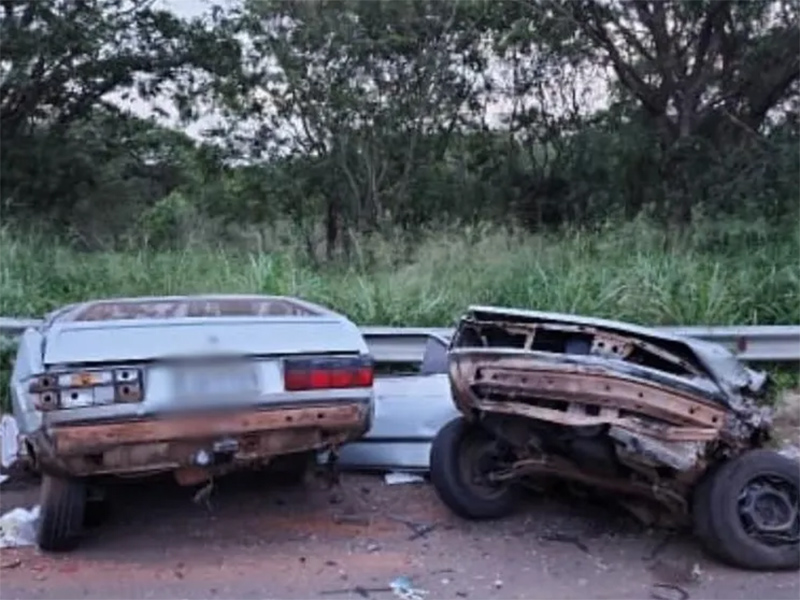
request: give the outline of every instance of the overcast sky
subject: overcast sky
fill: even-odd
[[[179,125],[176,113],[170,101],[165,98],[155,101],[161,110],[175,116],[171,118],[161,117],[154,112],[153,102],[133,98],[129,100],[122,100],[118,94],[113,94],[110,99],[120,105],[143,117],[154,117],[160,122],[168,126],[184,129],[191,137],[200,138],[202,131],[214,126],[219,122],[211,115],[204,117],[184,128]],[[210,9],[213,4],[236,4],[241,0],[155,0],[155,5],[168,9],[180,16],[186,18],[197,17]],[[605,103],[607,91],[607,87],[602,77],[590,77],[592,91],[582,102],[586,104],[585,109],[595,110]],[[499,102],[491,103],[487,106],[487,117],[490,124],[497,125],[502,114],[510,111],[511,107],[508,100],[504,99]]]

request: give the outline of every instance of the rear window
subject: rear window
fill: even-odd
[[[103,301],[89,304],[66,316],[64,320],[79,321],[188,318],[230,317],[243,316],[315,316],[319,313],[286,299],[256,298],[235,298],[149,299],[137,300]]]

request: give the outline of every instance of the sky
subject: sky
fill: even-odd
[[[184,130],[187,134],[196,139],[201,139],[203,131],[219,124],[219,118],[213,115],[206,115],[188,126],[183,126],[179,123],[176,112],[167,98],[161,98],[154,101],[161,111],[167,113],[172,116],[168,117],[160,116],[154,109],[153,102],[147,101],[134,97],[128,100],[123,100],[120,94],[114,94],[108,99],[144,118],[152,117],[167,126]],[[155,0],[155,6],[166,8],[184,18],[198,17],[208,10],[214,3],[221,4],[228,1],[232,5],[240,0],[179,0]],[[580,102],[585,105],[585,110],[592,111],[598,109],[604,103],[607,96],[607,87],[604,81],[605,77],[591,77],[591,84],[584,87],[589,90],[588,95]],[[489,104],[486,116],[490,125],[499,125],[503,115],[511,112],[511,103],[506,100]]]

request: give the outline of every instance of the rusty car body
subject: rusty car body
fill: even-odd
[[[44,475],[38,545],[47,550],[71,549],[77,544],[85,511],[87,482],[97,481],[99,476],[137,476],[172,471],[180,484],[199,484],[238,468],[268,465],[277,461],[305,468],[321,453],[333,456],[344,443],[358,438],[370,428],[373,416],[373,363],[358,327],[340,314],[302,300],[287,297],[220,295],[99,300],[67,306],[50,314],[41,326],[24,331],[19,345],[11,380],[12,407],[21,435],[20,447],[26,460]]]
[[[668,335],[626,323],[568,315],[490,307],[471,307],[461,319],[449,348],[449,374],[454,402],[462,415],[441,429],[431,448],[431,478],[442,500],[454,511],[468,518],[495,518],[511,510],[517,484],[539,484],[552,479],[609,493],[645,521],[673,526],[691,525],[708,550],[725,561],[749,568],[796,568],[800,566],[797,463],[769,449],[770,411],[760,403],[768,387],[768,376],[743,365],[728,350],[715,344]]]

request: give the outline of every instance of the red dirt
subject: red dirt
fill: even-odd
[[[664,533],[644,531],[626,516],[606,507],[563,498],[533,498],[515,515],[501,522],[462,522],[445,510],[428,484],[387,486],[376,476],[344,474],[341,487],[326,491],[317,483],[301,486],[268,486],[256,476],[232,476],[218,480],[211,512],[190,502],[194,491],[165,482],[126,484],[112,490],[112,515],[101,527],[91,530],[79,549],[67,555],[44,555],[32,548],[0,550],[0,593],[1,598],[312,598],[359,598],[358,593],[322,594],[354,587],[382,588],[398,575],[409,575],[417,587],[430,591],[427,598],[649,598],[658,582],[678,585],[694,598],[797,598],[800,594],[797,573],[755,574],[726,568],[704,557],[695,543],[682,537],[663,545]],[[35,487],[4,490],[0,502],[3,509],[37,502]],[[425,535],[409,541],[412,531],[401,519],[436,527]],[[374,600],[395,598],[389,591],[369,593]],[[666,599],[681,597],[674,591],[657,590]],[[689,575],[696,564],[702,570],[697,581]]]

